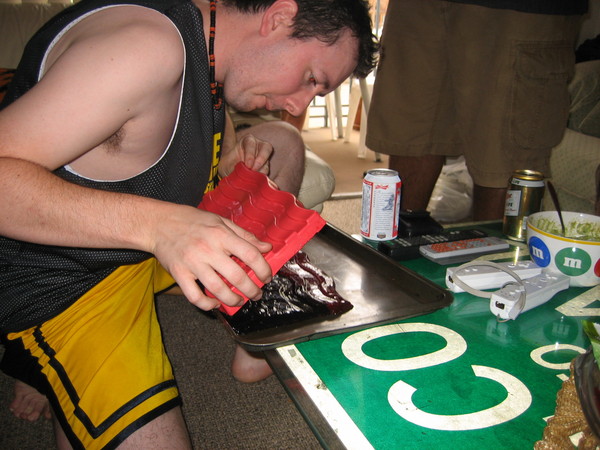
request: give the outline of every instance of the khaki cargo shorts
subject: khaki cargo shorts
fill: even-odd
[[[582,16],[537,15],[438,0],[398,0],[389,3],[382,41],[383,49],[368,117],[367,146],[378,153],[405,156],[440,155],[465,155],[469,171],[476,184],[491,187],[505,187],[514,169],[535,169],[549,175],[548,159],[551,149],[560,142],[566,125],[570,103],[567,88],[574,71],[574,48]]]

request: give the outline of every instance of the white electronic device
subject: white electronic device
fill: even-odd
[[[541,274],[542,268],[530,260],[513,262],[504,262],[496,263],[498,267],[480,264],[472,265],[465,267],[451,267],[447,269],[445,280],[448,289],[456,293],[466,292],[459,284],[463,283],[471,288],[480,290],[501,288],[505,284],[516,280],[511,274],[501,269],[507,269],[518,275],[522,279],[526,279]]]
[[[529,310],[549,301],[556,293],[569,288],[570,281],[570,277],[560,274],[542,274],[523,280],[519,283],[511,283],[499,290],[491,294],[490,301],[490,310],[499,320],[514,320],[521,313]]]

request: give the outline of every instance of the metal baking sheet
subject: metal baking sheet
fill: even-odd
[[[303,249],[308,255],[311,262],[325,272],[335,280],[336,290],[355,307],[348,312],[333,318],[323,317],[297,322],[288,326],[282,326],[244,334],[237,334],[229,325],[221,313],[218,315],[235,340],[249,351],[264,351],[281,346],[363,328],[368,325],[387,323],[432,312],[451,304],[454,298],[449,291],[426,279],[386,257],[369,246],[360,242],[331,225],[326,225]]]

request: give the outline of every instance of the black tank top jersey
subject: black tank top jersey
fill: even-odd
[[[77,175],[63,167],[53,173],[72,183],[102,190],[129,193],[192,206],[199,204],[206,188],[216,182],[216,168],[220,154],[221,137],[224,127],[224,107],[214,109],[210,86],[207,48],[203,32],[203,18],[198,8],[188,0],[84,0],[62,12],[41,28],[28,44],[14,79],[2,103],[2,108],[16,99],[32,87],[38,81],[42,60],[51,42],[66,26],[89,12],[108,6],[127,4],[139,5],[157,10],[169,18],[179,30],[185,46],[185,69],[182,95],[178,119],[172,138],[160,160],[143,172],[129,179],[118,181],[95,181]],[[149,258],[150,254],[136,250],[71,248],[39,245],[0,237],[0,328],[2,332],[17,331],[30,327],[57,315],[121,265],[137,263]]]

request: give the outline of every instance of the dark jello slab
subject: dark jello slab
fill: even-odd
[[[372,248],[330,225],[327,225],[301,249],[309,256],[311,262],[334,280],[336,291],[353,305],[352,309],[346,313],[334,316],[319,316],[309,319],[262,330],[258,330],[242,334],[235,331],[220,312],[218,314],[233,338],[246,349],[252,351],[265,351],[284,345],[311,340],[344,332],[349,332],[370,326],[388,323],[425,314],[450,305],[454,299],[452,293],[444,287],[421,276]]]
[[[316,211],[305,209],[292,194],[275,189],[270,183],[266,175],[249,169],[242,163],[238,163],[232,173],[220,181],[216,189],[204,195],[199,208],[214,213],[231,220],[238,225],[256,235],[258,239],[271,243],[274,248],[264,255],[274,274],[293,256],[327,223]],[[234,259],[244,268],[252,280],[259,286],[263,285],[250,268],[236,258]],[[222,305],[220,309],[230,315],[234,314],[241,308]],[[248,300],[240,291],[232,286],[232,290]]]
[[[299,251],[290,260],[286,262],[273,278],[271,282],[263,286],[263,294],[261,300],[246,302],[240,310],[233,316],[224,315],[232,330],[239,334],[247,334],[278,327],[285,326],[319,317],[325,320],[345,313],[352,309],[353,305],[342,297],[336,290],[334,280],[319,268],[311,263],[306,253]]]

